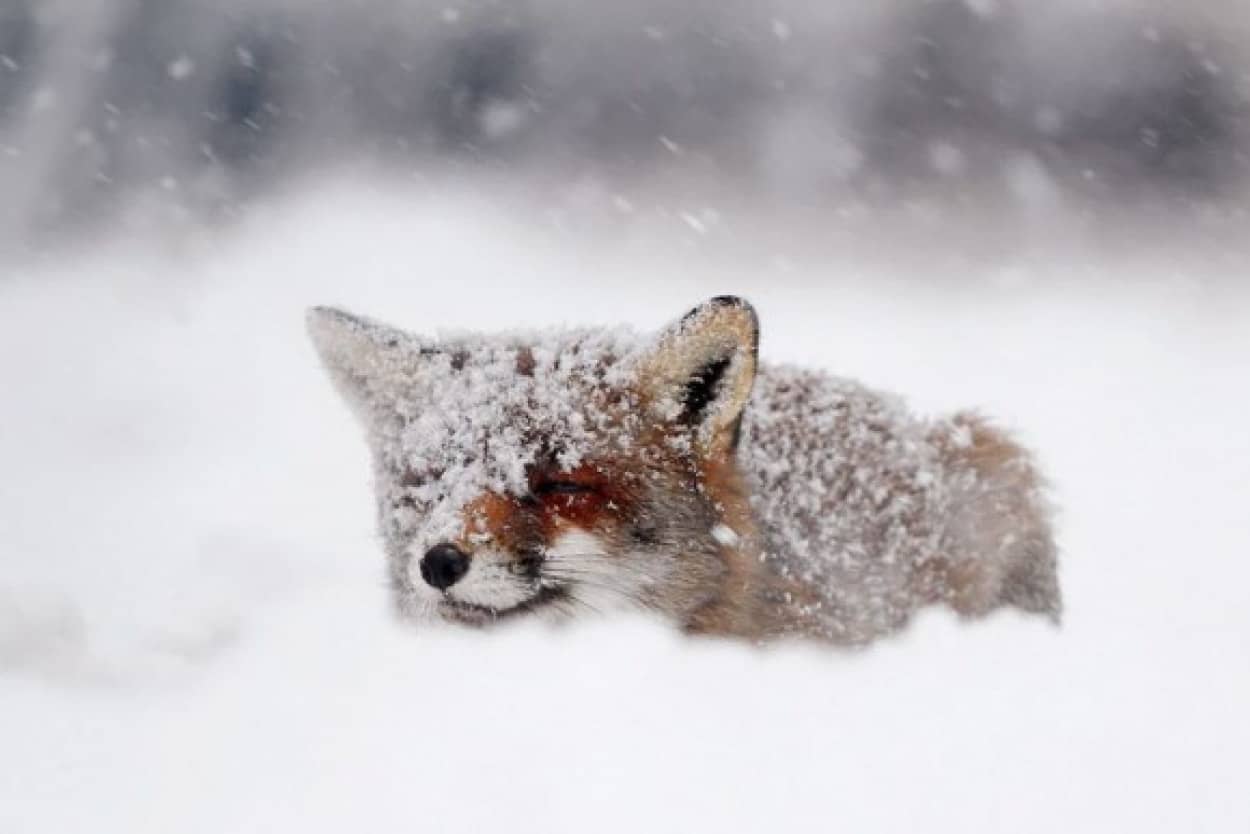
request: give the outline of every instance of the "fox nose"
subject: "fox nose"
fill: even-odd
[[[421,576],[427,584],[439,590],[445,590],[453,585],[467,573],[469,566],[469,557],[454,545],[443,543],[431,547],[425,554],[420,563]]]

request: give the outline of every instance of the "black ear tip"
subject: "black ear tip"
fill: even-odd
[[[742,297],[731,295],[721,295],[713,297],[686,313],[681,319],[679,325],[683,329],[689,326],[698,326],[695,320],[714,318],[733,327],[743,341],[749,344],[752,355],[757,355],[760,335],[759,318],[753,306]],[[730,324],[736,317],[737,323]]]
[[[717,295],[691,310],[682,318],[683,322],[688,321],[698,316],[715,310],[736,309],[747,313],[758,328],[758,317],[754,308],[747,300],[739,296],[729,295]]]

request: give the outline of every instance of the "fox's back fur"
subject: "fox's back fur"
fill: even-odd
[[[697,308],[652,340],[621,332],[567,331],[547,336],[462,337],[433,342],[333,310],[313,310],[309,327],[331,374],[366,426],[374,459],[380,525],[398,610],[407,617],[484,624],[531,613],[561,617],[623,604],[663,614],[688,632],[732,635],[758,640],[799,635],[859,646],[898,629],[922,606],[938,603],[972,618],[1006,605],[1057,619],[1061,608],[1054,550],[1042,482],[1028,453],[983,418],[967,413],[936,421],[914,417],[896,398],[822,372],[757,363],[758,322],[749,304],[725,296]]]
[[[739,453],[761,529],[763,555],[770,568],[802,589],[792,608],[800,628],[843,643],[861,643],[899,628],[920,605],[942,601],[963,615],[976,616],[1005,604],[1057,617],[1060,607],[1053,546],[1040,481],[1027,454],[999,431],[971,413],[933,422],[913,418],[896,398],[817,371],[763,366],[744,416],[744,437]]]

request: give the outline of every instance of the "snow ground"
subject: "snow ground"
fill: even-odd
[[[155,255],[136,244],[64,256],[0,280],[0,465],[0,832],[639,831],[1250,831],[1246,751],[1250,749],[1250,534],[1245,523],[1250,492],[1250,295],[1233,287],[1244,276],[1033,263],[916,283],[862,264],[796,262],[752,270],[691,247],[689,257],[559,239],[472,205],[333,192],[297,201],[228,239]],[[303,333],[303,307],[331,302],[417,329],[624,321],[652,329],[709,294],[747,293],[762,312],[765,358],[813,362],[905,393],[923,411],[976,405],[1016,426],[1054,478],[1068,612],[1062,630],[1007,613],[970,626],[933,611],[902,636],[855,655],[803,644],[767,650],[682,638],[646,621],[606,621],[560,630],[407,633],[387,617],[363,441],[321,372]]]

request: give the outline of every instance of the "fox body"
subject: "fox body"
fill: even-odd
[[[1055,556],[1041,484],[1028,454],[997,430],[970,413],[931,422],[914,417],[894,398],[816,371],[757,364],[758,324],[754,310],[742,299],[723,297],[706,302],[651,339],[623,330],[569,330],[550,333],[427,339],[330,308],[310,311],[309,330],[331,376],[366,428],[373,456],[380,526],[396,608],[406,618],[483,625],[524,616],[563,618],[621,607],[656,612],[689,632],[765,639],[803,635],[855,646],[899,629],[919,607],[941,602],[970,617],[1007,605],[1057,618],[1060,607]]]

